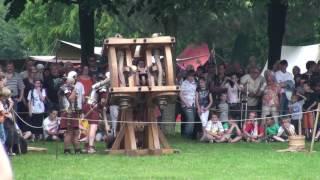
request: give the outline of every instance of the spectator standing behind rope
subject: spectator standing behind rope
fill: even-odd
[[[91,92],[91,88],[93,84],[93,80],[92,79],[89,75],[89,68],[88,66],[84,66],[83,65],[81,74],[78,78],[79,82],[81,82],[83,84],[85,93],[84,94],[85,97],[89,96],[90,92]]]
[[[280,105],[280,115],[288,114],[288,108],[289,100],[291,99],[292,93],[294,86],[294,82],[293,75],[289,72],[287,72],[288,63],[286,60],[282,60],[280,63],[280,70],[278,70],[275,74],[276,79],[277,83],[279,83],[282,89],[281,88]]]
[[[40,79],[36,79],[34,82],[34,88],[29,91],[27,99],[28,100],[29,114],[30,118],[31,116],[30,123],[32,126],[41,127],[43,122],[45,110],[44,102],[46,97],[46,93],[45,89],[42,88],[42,84]],[[34,134],[37,139],[42,139],[43,131],[43,129],[41,128],[36,128],[30,127],[31,132]]]
[[[240,119],[241,114],[239,110],[240,108],[240,97],[239,97],[242,86],[240,86],[238,82],[238,78],[236,74],[234,72],[231,76],[231,78],[226,78],[223,84],[224,87],[227,88],[227,101],[229,105],[230,110],[229,114],[230,114],[237,119]]]
[[[242,91],[245,94],[249,93],[248,94],[247,100],[248,110],[250,111],[259,109],[258,108],[259,102],[261,99],[262,91],[265,80],[260,74],[260,70],[256,67],[254,67],[249,70],[251,72],[250,73],[243,76],[240,81],[241,85],[244,87]]]
[[[58,92],[60,87],[63,83],[63,80],[59,73],[58,66],[57,64],[51,64],[50,69],[50,73],[49,77],[44,80],[44,84],[43,86],[47,91],[48,98],[47,98],[49,102],[48,108],[50,109],[59,107],[59,103]]]
[[[197,86],[195,81],[194,72],[193,70],[187,72],[186,80],[183,81],[181,85],[180,92],[180,98],[182,102],[183,120],[184,122],[188,122],[182,129],[182,134],[184,137],[191,138],[193,137],[194,126],[193,122],[195,122],[195,117],[196,113],[195,106],[196,90]]]
[[[209,116],[209,110],[213,102],[212,95],[207,88],[206,81],[204,78],[200,78],[199,81],[199,87],[196,93],[196,99],[197,111],[202,123],[202,133],[206,132],[205,131],[205,129]]]
[[[33,66],[31,66],[27,72],[27,77],[23,79],[24,87],[25,85],[24,92],[23,105],[21,105],[20,113],[21,112],[23,112],[23,114],[18,114],[23,118],[21,119],[29,120],[30,118],[28,114],[24,112],[28,112],[29,110],[28,100],[27,99],[29,91],[34,88],[34,84],[35,75],[37,72],[35,67]],[[21,121],[19,117],[17,120],[17,122],[19,126],[23,132],[27,131],[29,128],[26,124]]]
[[[14,101],[15,102],[14,109],[16,111],[18,111],[18,107],[20,102],[22,102],[24,95],[24,90],[25,86],[24,85],[23,80],[20,74],[15,72],[15,68],[13,62],[8,62],[6,68],[6,85],[11,91],[12,96],[11,97]]]
[[[225,66],[224,64],[220,64],[218,67],[218,73],[215,77],[214,75],[214,80],[211,82],[210,86],[210,90],[213,95],[213,102],[214,102],[216,106],[218,102],[221,94],[226,92],[227,89],[223,86],[223,83],[226,77],[225,74]]]
[[[276,83],[276,80],[274,75],[273,72],[268,70],[268,71],[265,72],[266,84],[266,86],[264,90],[263,89],[262,104],[262,115],[260,115],[264,118],[268,115],[270,115],[275,116],[274,119],[276,123],[278,123],[278,119],[276,116],[280,115],[279,114],[279,98],[281,93],[281,89],[280,85]],[[262,124],[265,125],[265,119],[263,119]]]

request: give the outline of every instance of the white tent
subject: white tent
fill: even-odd
[[[54,47],[55,53],[56,56],[30,56],[30,58],[37,61],[46,62],[64,62],[62,63],[68,62],[77,63],[81,63],[81,45],[61,40],[58,40]],[[102,47],[94,47],[94,54],[98,56],[101,56],[102,54]]]
[[[316,62],[320,60],[320,44],[313,44],[315,45],[299,46],[282,46],[281,55],[281,60],[285,59],[286,60],[288,61],[288,71],[292,73],[292,70],[294,66],[298,66],[301,70],[301,74],[302,73],[306,72],[306,68],[305,66],[307,61],[314,61]],[[268,62],[266,62],[265,66],[263,71],[267,69],[267,66]]]
[[[64,63],[69,62],[77,64],[79,64],[82,62],[79,60],[74,60],[60,59],[56,59],[56,56],[29,56],[29,58],[36,61],[47,62],[53,63],[58,62],[62,62]]]

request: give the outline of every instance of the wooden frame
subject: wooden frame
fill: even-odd
[[[176,152],[170,146],[167,140],[159,127],[154,114],[158,105],[166,104],[166,99],[173,100],[179,91],[179,86],[175,86],[174,68],[172,58],[171,47],[175,42],[175,38],[167,36],[160,37],[131,39],[119,38],[109,38],[104,41],[104,54],[108,56],[109,66],[111,81],[109,91],[111,95],[110,100],[111,104],[119,105],[121,110],[118,118],[121,122],[119,131],[111,149],[105,152],[112,154],[141,155],[153,155],[168,154]],[[137,75],[129,74],[127,77],[123,74],[133,68],[133,59],[132,55],[137,45],[141,45],[142,53],[147,69],[147,86],[140,86],[134,82]],[[150,71],[153,66],[157,66],[158,74]],[[160,52],[163,52],[164,60],[163,65],[160,61]],[[137,128],[143,126],[142,132],[142,136],[139,136],[141,129]],[[154,51],[155,62],[151,59]],[[161,81],[164,73],[165,82]],[[138,95],[142,95],[143,98],[137,98]],[[117,55],[121,50],[122,56]],[[147,123],[133,123],[138,121]],[[140,113],[141,116],[136,115]]]

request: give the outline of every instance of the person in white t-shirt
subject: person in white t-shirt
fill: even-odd
[[[286,70],[288,66],[288,62],[285,60],[281,60],[280,63],[280,70],[279,70],[275,73],[275,77],[278,84],[279,83],[282,89],[281,88],[280,105],[280,114],[283,115],[288,113],[288,105],[292,95],[292,91],[294,87],[294,79],[292,74]]]
[[[46,93],[45,89],[42,88],[42,83],[40,79],[38,79],[34,81],[34,88],[30,90],[27,97],[28,103],[30,120],[30,124],[35,127],[30,127],[30,131],[37,137],[35,138],[40,138],[42,137],[43,129],[41,128],[35,128],[37,127],[41,127],[44,116],[45,108],[44,102],[46,97]]]
[[[185,124],[182,128],[182,135],[188,138],[192,138],[193,136],[194,129],[194,125],[192,122],[195,122],[196,112],[195,106],[196,92],[197,85],[195,81],[194,72],[193,70],[187,72],[186,80],[183,81],[180,88],[181,89],[180,94],[180,98],[182,102],[183,117],[183,121],[191,123]]]
[[[45,140],[59,140],[59,131],[58,133],[59,127],[59,121],[57,117],[58,113],[58,111],[53,109],[54,110],[50,110],[49,115],[48,117],[44,119],[43,124],[43,132]]]
[[[205,131],[203,135],[200,140],[201,141],[207,141],[211,142],[211,143],[215,141],[216,142],[223,142],[227,139],[226,138],[224,135],[224,129],[222,124],[218,117],[218,114],[216,113],[212,113],[211,118],[207,123],[206,128],[205,126]]]
[[[282,123],[279,129],[278,128],[278,132],[277,136],[274,136],[274,140],[275,139],[278,141],[283,142],[287,141],[289,135],[290,136],[295,135],[295,129],[294,124],[293,126],[290,122],[290,118],[285,117],[285,118],[282,119]]]

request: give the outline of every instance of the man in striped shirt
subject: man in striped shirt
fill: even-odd
[[[16,72],[15,71],[14,63],[12,62],[8,62],[6,66],[6,77],[7,81],[6,82],[6,86],[11,90],[12,96],[16,103],[20,103],[22,100],[24,96],[24,90],[25,86],[23,82],[23,80],[20,74]],[[17,106],[16,105],[18,104],[15,104],[15,110]]]

